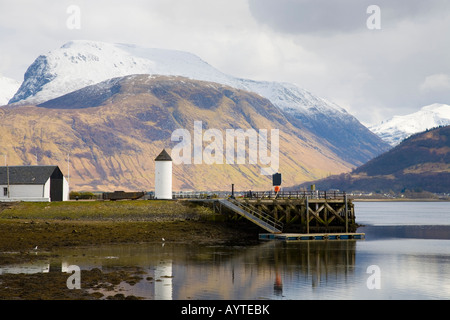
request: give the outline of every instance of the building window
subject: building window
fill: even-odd
[[[9,188],[5,187],[4,186],[3,191],[4,196],[7,196],[8,194],[8,189]]]

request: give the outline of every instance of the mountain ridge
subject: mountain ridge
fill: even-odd
[[[254,93],[216,83],[171,76],[157,76],[140,74],[121,77],[83,88],[69,94],[46,102],[40,106],[7,106],[0,109],[0,137],[10,142],[10,146],[0,145],[0,153],[8,153],[9,164],[33,164],[38,159],[39,164],[48,163],[58,164],[65,174],[69,161],[71,188],[79,190],[151,190],[154,183],[154,158],[164,149],[171,150],[176,143],[170,139],[175,129],[184,128],[192,132],[194,121],[202,121],[203,130],[215,128],[224,133],[227,129],[240,128],[280,129],[280,169],[284,174],[285,184],[291,184],[315,177],[325,176],[329,172],[341,172],[350,170],[352,165],[343,160],[306,129],[299,129],[290,123],[289,116],[282,113],[268,100]],[[241,190],[271,188],[271,178],[260,174],[260,165],[252,165],[247,162],[241,165],[235,164],[192,164],[174,165],[174,190],[229,190],[232,182]],[[104,94],[98,94],[99,87]],[[96,97],[96,104],[91,102]]]
[[[314,183],[318,189],[337,189],[349,191],[382,192],[403,192],[407,190],[415,190],[439,193],[447,193],[450,188],[450,125],[435,128],[414,134],[407,138],[390,150],[348,173],[344,173],[326,178],[301,184],[295,188],[305,188]]]

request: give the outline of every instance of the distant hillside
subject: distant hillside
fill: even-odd
[[[171,134],[176,128],[188,129],[193,137],[194,121],[202,121],[204,130],[217,129],[225,135],[226,129],[280,129],[280,172],[284,172],[283,181],[287,185],[323,177],[328,173],[348,172],[353,166],[335,153],[331,147],[305,128],[301,129],[289,122],[289,115],[284,114],[268,100],[257,94],[216,83],[171,76],[132,75],[112,79],[78,90],[35,106],[8,106],[0,108],[0,154],[7,154],[9,165],[46,164],[58,164],[65,175],[69,175],[68,160],[70,164],[70,183],[72,190],[135,190],[152,190],[154,186],[154,159],[164,147],[170,152],[176,143],[171,141]],[[174,165],[174,190],[186,189],[203,190],[230,190],[233,182],[238,190],[266,190],[271,187],[271,177],[261,175],[259,165],[251,165],[246,160],[246,164],[198,164]],[[211,144],[204,141],[203,148]]]
[[[307,187],[312,184],[316,184],[316,188],[324,190],[331,189],[337,189],[349,191],[388,191],[401,192],[406,190],[425,191],[441,193],[450,191],[450,126],[437,128],[413,135],[391,150],[377,157],[349,173],[331,176],[327,178],[306,183],[296,187],[295,189]]]

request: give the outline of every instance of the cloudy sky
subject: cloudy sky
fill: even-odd
[[[151,47],[182,50],[192,52],[223,72],[239,77],[252,79],[290,82],[337,103],[368,125],[391,117],[415,112],[423,106],[434,103],[450,103],[450,1],[446,0],[256,0],[90,0],[0,0],[0,75],[23,81],[24,72],[37,56],[59,47],[68,41],[77,39],[136,44]]]

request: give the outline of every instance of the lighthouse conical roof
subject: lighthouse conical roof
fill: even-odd
[[[172,161],[172,159],[168,153],[167,153],[165,149],[163,149],[161,153],[155,158],[155,161]]]

